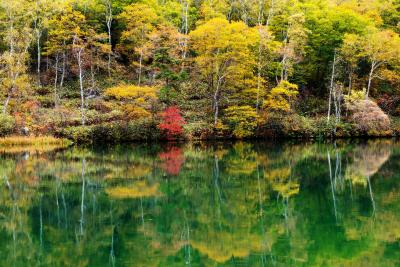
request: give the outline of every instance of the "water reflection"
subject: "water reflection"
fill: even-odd
[[[212,143],[167,144],[159,145],[136,145],[94,149],[73,148],[62,151],[4,151],[0,158],[0,250],[3,266],[183,266],[246,265],[255,266],[286,265],[306,265],[399,266],[400,208],[398,173],[399,143],[389,140],[374,140],[366,142],[339,142],[331,144]]]

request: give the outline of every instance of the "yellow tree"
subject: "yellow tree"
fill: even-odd
[[[234,93],[237,93],[248,87],[256,87],[256,78],[253,72],[256,64],[256,59],[253,47],[258,41],[259,37],[255,29],[250,29],[242,22],[229,23],[226,19],[219,18],[215,18],[198,27],[198,28],[190,33],[191,43],[193,49],[197,55],[194,60],[200,77],[207,86],[207,92],[212,100],[213,111],[214,115],[214,124],[217,125],[218,121],[220,103],[221,99],[226,99]]]
[[[291,105],[298,93],[298,86],[294,84],[292,84],[286,81],[282,81],[279,85],[271,90],[267,97],[267,98],[264,103],[264,107],[269,110],[273,111],[282,112],[287,112],[291,111]]]
[[[199,24],[205,23],[206,22],[215,18],[225,18],[227,13],[229,12],[229,5],[226,0],[218,0],[220,1],[212,0],[205,0],[200,7],[200,12],[201,18],[199,22]]]
[[[32,31],[30,27],[32,20],[30,5],[30,1],[20,0],[22,1],[6,0],[2,0],[0,3],[0,9],[4,9],[4,17],[1,18],[0,24],[1,28],[0,33],[3,38],[4,42],[7,46],[7,50],[0,55],[0,68],[1,86],[6,98],[3,104],[3,113],[6,113],[10,101],[13,96],[27,88],[29,86],[27,73],[26,75],[28,58],[29,58],[28,49],[32,40]]]
[[[368,76],[368,80],[366,96],[368,98],[371,88],[373,79],[376,78],[377,71],[384,68],[386,65],[397,64],[400,56],[400,38],[397,33],[390,30],[386,30],[380,31],[375,28],[369,28],[367,34],[362,36],[360,35],[349,34],[345,36],[344,43],[342,47],[342,51],[348,61],[355,62],[360,58],[364,58],[368,60],[370,64],[370,70]]]
[[[133,65],[138,66],[138,84],[140,87],[143,65],[143,61],[150,52],[152,48],[152,44],[150,40],[150,35],[158,23],[160,18],[153,7],[141,3],[137,3],[125,7],[123,12],[119,15],[119,19],[123,21],[125,28],[121,36],[121,40],[124,45],[120,46],[120,48],[126,50],[122,52],[128,54],[134,52],[134,58]]]
[[[364,54],[369,60],[371,65],[369,74],[368,79],[368,83],[366,96],[368,97],[371,87],[372,81],[375,76],[377,70],[385,65],[398,61],[400,54],[400,39],[397,33],[389,30],[374,32],[367,35],[365,39],[363,38],[361,39],[362,43],[362,47],[364,47]]]
[[[353,74],[357,66],[358,62],[360,58],[361,49],[363,49],[359,46],[358,37],[358,36],[354,34],[346,34],[344,39],[344,43],[340,49],[340,54],[341,58],[345,61],[348,66],[348,95],[352,94],[351,93],[353,81]]]
[[[299,63],[302,59],[305,52],[305,47],[307,40],[307,31],[304,26],[305,22],[305,18],[304,14],[300,13],[296,13],[288,18],[288,25],[286,34],[281,50],[281,58],[282,56],[281,65],[281,81],[287,81],[289,77],[293,72],[293,68],[294,64]]]

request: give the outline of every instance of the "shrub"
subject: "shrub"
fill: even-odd
[[[258,123],[259,118],[255,109],[250,106],[233,106],[226,109],[225,110],[226,119],[229,126],[232,131],[233,135],[238,138],[242,138],[247,137],[253,135]]]
[[[327,118],[328,117],[324,116],[323,117],[319,117],[314,119],[314,125],[315,131],[314,136],[318,138],[327,137],[334,137],[332,136],[341,137],[347,137],[353,135],[357,135],[357,132],[354,131],[352,124],[345,122],[342,121],[338,123],[333,119],[332,119],[328,122],[327,123]]]
[[[105,91],[105,95],[111,98],[117,99],[118,100],[127,99],[132,100],[136,100],[140,101],[146,99],[156,99],[157,97],[157,88],[153,87],[144,86],[128,85],[118,85],[120,86],[112,87],[110,88]]]
[[[160,137],[160,133],[157,127],[157,123],[153,120],[149,119],[140,119],[128,123],[121,121],[108,122],[90,126],[84,126],[68,127],[62,131],[59,135],[70,139],[77,143],[96,143],[103,142],[110,143],[125,142],[138,141],[155,140]]]
[[[4,136],[12,133],[14,129],[15,125],[15,120],[12,116],[4,114],[0,114],[0,136]]]
[[[187,123],[184,127],[183,126],[185,135],[190,139],[206,139],[212,136],[213,135],[213,131],[212,130],[213,126],[205,122],[199,121],[201,122],[197,122]]]
[[[284,116],[282,119],[282,125],[283,131],[286,136],[297,137],[311,137],[315,135],[316,131],[315,125],[313,120],[309,118],[295,114],[290,114],[292,115]]]
[[[292,110],[292,104],[293,100],[297,97],[298,93],[298,86],[290,83],[286,81],[282,81],[279,85],[271,90],[268,95],[264,103],[264,108],[270,111],[281,112],[288,112]]]
[[[175,139],[182,135],[183,131],[183,127],[186,123],[183,117],[181,116],[179,108],[175,106],[171,106],[173,107],[168,107],[162,114],[161,112],[162,121],[158,126],[160,130],[164,131],[165,134],[167,139],[172,140],[170,139]]]
[[[386,135],[390,132],[390,119],[376,103],[369,99],[360,99],[352,101],[347,101],[346,108],[350,111],[350,115],[349,120],[362,135],[371,135],[375,136]]]
[[[87,126],[78,126],[74,127],[68,127],[64,129],[60,135],[74,141],[76,143],[91,143],[93,139],[92,136],[93,131],[93,127]]]

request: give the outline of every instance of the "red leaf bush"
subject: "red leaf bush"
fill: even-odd
[[[171,106],[166,109],[162,114],[161,112],[162,121],[158,126],[160,130],[164,132],[167,139],[169,140],[173,140],[179,137],[183,134],[183,127],[186,123],[183,117],[181,116],[179,108],[175,106]]]

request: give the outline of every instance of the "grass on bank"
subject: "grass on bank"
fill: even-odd
[[[29,151],[46,152],[61,148],[64,148],[69,146],[73,143],[66,139],[57,138],[50,136],[37,136],[39,137],[31,136],[9,136],[0,138],[0,150],[4,150],[6,152],[11,153],[15,153]]]

